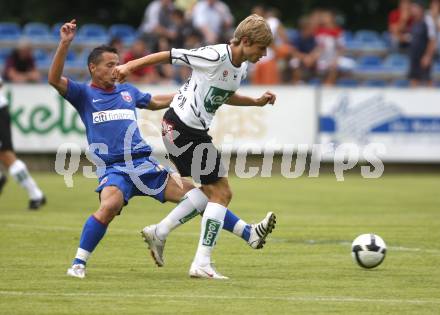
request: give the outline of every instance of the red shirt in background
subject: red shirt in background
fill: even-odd
[[[389,26],[395,24],[399,22],[401,14],[400,9],[397,9],[399,8],[393,10],[389,13],[388,20],[388,24]],[[406,30],[407,28],[408,32],[413,22],[413,19],[410,17],[407,21],[406,26]]]
[[[138,69],[132,72],[132,75],[139,77],[142,77],[147,75],[154,74],[156,71],[154,66],[147,66]],[[143,56],[137,56],[139,57],[134,56],[132,52],[128,51],[124,56],[124,64],[128,62],[136,59],[141,57]]]

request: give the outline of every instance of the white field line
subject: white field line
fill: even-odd
[[[302,245],[334,245],[351,246],[351,242],[347,241],[340,241],[336,240],[332,241],[308,240],[299,240],[294,242],[295,244]],[[387,246],[388,250],[394,251],[411,252],[419,252],[435,254],[440,254],[440,249],[428,249],[412,247],[394,246]],[[286,243],[292,242],[292,239],[274,238],[269,238],[269,242],[273,242]]]
[[[220,295],[201,295],[153,294],[128,294],[95,293],[91,292],[77,293],[36,292],[12,291],[0,291],[0,296],[6,296],[53,297],[88,297],[95,298],[99,297],[104,298],[129,298],[144,299],[153,298],[176,299],[194,299],[198,300],[202,299],[225,300],[267,300],[293,302],[321,302],[325,303],[329,302],[350,303],[371,303],[394,304],[440,304],[440,299],[384,299],[362,298],[343,296],[287,296],[283,297],[277,296],[254,296]]]

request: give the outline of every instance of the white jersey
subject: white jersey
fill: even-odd
[[[3,81],[1,77],[0,78],[0,108],[5,107],[8,105],[8,101],[4,95],[2,89]]]
[[[0,90],[0,108],[6,107],[8,104],[8,102],[6,98],[2,93],[1,88]]]
[[[229,45],[225,44],[220,44],[191,50],[181,49],[171,49],[171,63],[189,66],[193,69],[191,77],[188,80],[180,89],[173,99],[171,105],[178,117],[188,126],[195,129],[208,130],[216,111],[221,105],[227,103],[229,98],[239,87],[241,82],[246,76],[247,62],[242,63],[238,68],[232,64],[232,55]]]

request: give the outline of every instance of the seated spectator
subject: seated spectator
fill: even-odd
[[[139,69],[131,73],[128,79],[130,81],[140,83],[151,84],[158,83],[160,78],[154,66],[148,66]],[[127,63],[129,61],[143,57],[149,53],[146,43],[143,40],[139,39],[134,42],[129,51],[125,54],[123,59],[123,63]]]
[[[175,83],[175,79],[174,77],[175,71],[173,65],[169,63],[165,63],[167,64],[160,64],[155,66],[156,71],[158,75],[158,83],[163,84],[170,84]],[[165,37],[160,37],[158,41],[158,51],[170,51],[172,47],[171,47],[169,42],[167,38]]]
[[[184,12],[186,18],[190,19],[192,14],[192,11],[195,5],[198,1],[199,0],[175,0],[175,7]]]
[[[259,85],[272,85],[281,83],[281,76],[278,63],[277,52],[277,47],[283,47],[285,38],[283,35],[285,35],[283,27],[274,10],[270,11],[264,7],[259,5],[254,7],[252,12],[255,14],[260,13],[266,20],[273,34],[274,40],[271,46],[267,48],[267,55],[261,58],[259,62],[253,65],[249,65],[249,71],[252,84]],[[289,53],[290,52],[285,52],[285,58]],[[280,52],[284,53],[281,48]]]
[[[427,19],[432,19],[432,23],[434,24],[437,36],[436,35],[437,45],[437,50],[439,50],[440,38],[440,0],[431,0],[428,12],[427,13]]]
[[[202,34],[198,31],[194,29],[191,33],[186,36],[183,48],[188,49],[193,49],[198,48],[203,46],[203,38]],[[175,81],[180,84],[186,81],[190,76],[192,71],[190,67],[182,66],[176,66],[175,64],[174,68],[176,72]]]
[[[336,24],[335,16],[333,12],[326,10],[328,11],[322,11],[320,15],[320,25],[316,31],[315,36],[319,50],[319,58],[317,64],[318,71],[324,76],[324,84],[329,85],[335,85],[339,72],[351,70],[356,63],[352,60],[343,56],[344,52],[343,30]]]
[[[145,39],[155,52],[156,50],[159,37],[164,37],[171,41],[175,38],[176,34],[172,26],[172,20],[171,16],[175,8],[172,0],[153,0],[147,7],[145,11],[143,20],[139,28],[139,31],[143,39]]]
[[[270,27],[274,37],[272,48],[277,56],[282,59],[290,56],[293,48],[290,43],[285,28],[280,19],[280,11],[274,8],[268,8],[266,15],[266,19],[269,26]]]
[[[395,9],[390,12],[388,18],[388,29],[390,33],[392,47],[395,49],[404,49],[408,47],[410,40],[410,29],[413,22],[411,15],[411,0],[400,0],[398,8]]]
[[[319,58],[319,49],[314,35],[315,33],[315,27],[309,17],[304,17],[300,19],[299,26],[299,33],[294,42],[294,48],[293,57],[290,62],[290,65],[293,70],[292,77],[292,82],[297,83],[309,79],[313,76],[316,76],[317,62]]]
[[[184,48],[186,38],[192,34],[198,32],[193,25],[191,21],[185,19],[185,15],[183,11],[179,9],[175,9],[171,16],[173,24],[173,28],[176,34],[174,38],[170,43],[171,47],[178,48]],[[194,46],[190,48],[195,48]]]
[[[209,45],[215,44],[229,40],[232,36],[233,17],[228,6],[223,2],[219,0],[201,0],[194,6],[192,14],[193,21],[193,25],[203,34],[205,43]]]
[[[409,52],[410,66],[408,76],[411,86],[428,85],[432,85],[431,73],[431,69],[436,49],[436,34],[435,25],[432,18],[433,17],[425,16],[424,9],[424,2],[421,0],[414,0],[411,6],[411,16],[413,20],[413,23],[411,27],[411,39],[408,51]]]
[[[3,78],[4,77],[5,81],[18,83],[22,83],[37,82],[41,80],[41,75],[36,66],[33,54],[32,48],[29,42],[25,41],[18,42],[17,48],[13,50],[11,54],[7,59],[5,65]]]

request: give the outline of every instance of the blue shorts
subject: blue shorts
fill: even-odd
[[[131,163],[122,162],[109,165],[106,168],[103,175],[99,177],[99,185],[96,190],[99,194],[106,186],[116,186],[123,194],[125,206],[131,198],[135,196],[149,196],[154,198],[161,202],[165,202],[164,194],[168,179],[169,171],[162,166],[152,157],[135,158]]]

